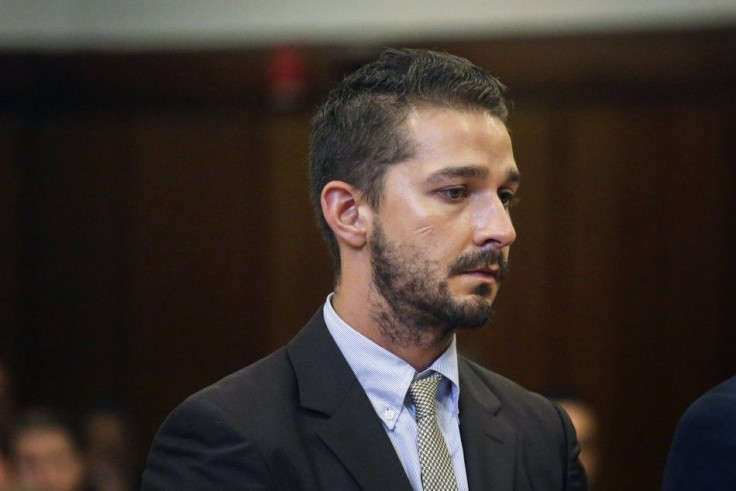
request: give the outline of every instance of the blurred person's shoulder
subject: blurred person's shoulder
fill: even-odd
[[[716,386],[708,391],[691,404],[682,416],[681,425],[696,424],[700,425],[710,423],[719,426],[723,426],[727,425],[736,430],[736,375],[729,379]]]

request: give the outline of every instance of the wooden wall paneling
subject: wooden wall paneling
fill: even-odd
[[[263,166],[267,177],[264,181],[261,196],[263,206],[260,212],[267,216],[268,231],[264,236],[260,259],[269,265],[261,281],[267,293],[264,300],[264,308],[267,313],[267,324],[265,328],[264,350],[271,351],[287,343],[324,301],[327,295],[332,289],[333,274],[325,243],[320,236],[309,199],[308,186],[308,150],[310,131],[310,115],[305,113],[264,116],[260,123],[263,134],[263,151],[259,155],[259,165]]]
[[[116,121],[79,118],[50,117],[42,120],[33,135],[34,155],[24,164],[23,172],[32,172],[29,178],[35,179],[23,204],[34,209],[24,213],[30,222],[23,225],[34,229],[25,234],[24,280],[27,286],[22,293],[24,299],[20,314],[23,322],[18,348],[24,364],[17,374],[25,403],[42,403],[80,410],[102,399],[117,398],[120,378],[126,376],[121,365],[125,350],[122,346],[125,293],[123,283],[124,259],[122,202],[125,196],[124,184],[125,144],[118,136],[122,129]]]
[[[11,368],[18,325],[17,311],[19,298],[19,282],[17,276],[19,265],[21,244],[19,226],[19,169],[18,162],[20,130],[19,123],[10,117],[0,117],[0,363],[7,368]]]
[[[701,367],[709,364],[706,352],[713,350],[712,340],[717,328],[708,319],[716,307],[713,303],[718,254],[718,223],[713,221],[712,206],[716,194],[713,149],[704,151],[693,140],[712,144],[713,119],[706,113],[694,113],[680,107],[640,106],[597,106],[581,109],[575,116],[575,125],[570,135],[573,142],[572,164],[581,180],[575,184],[577,237],[576,241],[570,329],[578,342],[569,349],[581,357],[582,366],[599,366],[606,379],[593,386],[608,410],[604,412],[606,448],[604,482],[615,483],[616,488],[653,488],[659,485],[672,430],[665,412],[651,409],[683,395],[685,385],[693,383],[692,373],[677,376],[673,372],[678,354],[690,350],[692,361]],[[692,328],[694,306],[704,324],[697,339],[681,335]],[[679,121],[686,121],[691,137],[683,138],[682,129],[676,130]],[[690,187],[698,188],[705,198],[690,200]],[[701,163],[693,176],[693,159]],[[695,260],[701,253],[708,256],[703,262]],[[691,242],[695,235],[699,244]]]
[[[723,173],[726,156],[721,129],[723,123],[718,112],[718,103],[708,102],[702,103],[683,103],[675,105],[667,112],[657,111],[652,117],[664,118],[670,122],[665,138],[660,147],[666,151],[661,173],[669,176],[668,193],[664,202],[668,209],[661,211],[672,231],[672,237],[661,247],[667,261],[666,294],[675,308],[664,309],[667,321],[661,332],[661,338],[670,339],[676,333],[678,344],[672,346],[672,359],[677,361],[675,373],[666,366],[666,360],[660,360],[662,375],[668,378],[671,405],[675,416],[679,416],[678,407],[690,400],[720,380],[718,358],[712,355],[718,351],[721,315],[719,303],[721,271],[725,269],[730,252],[724,241],[729,222],[723,222],[723,211],[720,207],[721,195],[732,189]]]
[[[522,91],[553,96],[568,88],[573,89],[579,98],[603,88],[614,91],[634,87],[658,94],[687,87],[698,86],[701,81],[710,80],[710,88],[731,87],[736,70],[736,28],[730,26],[722,29],[703,31],[684,31],[597,34],[585,36],[544,36],[521,38],[474,40],[461,40],[441,43],[440,48],[467,58],[488,69],[518,93]],[[437,43],[421,43],[422,47],[437,47]]]
[[[661,331],[662,338],[671,340],[676,332],[676,341],[672,343],[670,361],[660,358],[658,368],[662,381],[653,381],[666,387],[665,408],[655,429],[666,441],[674,432],[676,423],[688,405],[701,394],[734,373],[723,375],[717,354],[721,352],[722,331],[730,329],[729,323],[723,323],[720,300],[722,271],[727,270],[728,258],[733,252],[727,247],[725,237],[730,224],[724,220],[723,211],[720,207],[722,193],[729,193],[733,188],[723,173],[726,155],[721,128],[723,123],[718,110],[720,102],[709,101],[705,103],[684,103],[676,107],[668,137],[669,163],[663,170],[667,172],[673,166],[677,171],[666,202],[679,204],[676,215],[670,212],[674,233],[665,250],[669,264],[674,265],[667,277],[667,295],[672,298],[676,308],[666,310],[667,324]],[[731,356],[736,357],[736,352],[732,351]]]
[[[613,107],[572,106],[558,136],[565,148],[560,155],[560,163],[568,168],[564,177],[566,182],[558,184],[562,191],[558,235],[558,261],[561,279],[557,299],[560,309],[558,320],[564,327],[567,337],[563,347],[558,350],[559,362],[576,385],[586,390],[601,413],[602,425],[603,455],[610,455],[610,442],[618,435],[610,425],[609,410],[615,402],[615,381],[611,379],[616,370],[612,351],[618,326],[616,292],[620,285],[621,268],[618,252],[623,245],[617,226],[621,212],[619,201],[628,169],[621,163],[626,160],[627,149],[620,143],[618,129],[625,117]],[[611,461],[605,460],[601,466],[603,482],[612,482],[606,472]]]
[[[619,356],[634,360],[620,366],[620,392],[631,408],[641,411],[641,416],[624,429],[639,437],[641,458],[648,457],[650,467],[659,470],[659,476],[650,471],[652,486],[661,475],[675,424],[690,400],[715,383],[716,360],[713,355],[717,349],[718,279],[722,254],[721,241],[723,223],[719,223],[715,207],[720,179],[717,121],[712,108],[673,104],[668,107],[641,107],[633,112],[631,129],[626,142],[637,168],[649,169],[642,180],[637,182],[642,205],[631,221],[631,228],[639,239],[638,248],[625,250],[625,259],[638,273],[632,283],[623,321]],[[662,404],[656,415],[649,409],[656,404]]]
[[[721,331],[718,342],[719,349],[719,379],[725,380],[736,373],[736,327],[734,327],[736,316],[736,302],[734,302],[733,286],[736,270],[736,229],[733,225],[736,221],[736,195],[734,191],[736,180],[736,166],[733,165],[736,160],[736,141],[733,137],[736,132],[736,90],[732,89],[718,98],[720,128],[719,132],[722,155],[720,163],[720,197],[717,207],[719,211],[724,253],[723,266],[720,272],[719,312]]]
[[[143,115],[136,121],[135,152],[134,202],[131,220],[130,319],[133,364],[128,392],[142,419],[142,434],[149,440],[165,415],[186,396],[264,355],[264,313],[261,307],[265,294],[262,279],[267,272],[262,261],[263,240],[267,218],[263,215],[264,195],[264,167],[254,149],[253,140],[258,128],[248,115],[210,113],[182,114],[172,112],[167,114]]]

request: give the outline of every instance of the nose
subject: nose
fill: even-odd
[[[475,225],[474,244],[479,247],[491,247],[498,250],[504,249],[512,244],[516,238],[516,233],[508,208],[506,208],[498,197],[495,197],[490,204],[486,204],[482,209],[478,211],[475,217]]]

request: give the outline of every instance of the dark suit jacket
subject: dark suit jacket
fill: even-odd
[[[142,490],[220,490],[245,489],[316,490],[411,490],[410,484],[394,448],[368,398],[327,329],[321,309],[287,346],[188,398],[168,416],[155,437],[143,477]],[[471,362],[460,357],[460,426],[470,490],[585,490],[585,475],[577,459],[578,447],[568,415],[547,400]]]
[[[663,485],[665,491],[695,490],[699,491],[736,490],[736,375],[730,379],[709,391],[691,405],[683,415],[677,427],[667,464]]]

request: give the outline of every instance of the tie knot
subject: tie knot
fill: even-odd
[[[435,403],[438,386],[443,376],[439,373],[435,372],[431,375],[421,379],[415,380],[410,386],[409,390],[411,398],[416,407],[416,419],[419,420],[429,416],[434,416],[435,412]]]

